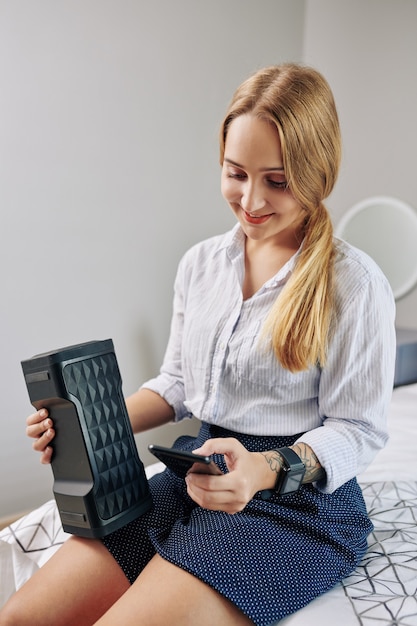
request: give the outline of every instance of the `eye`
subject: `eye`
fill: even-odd
[[[243,173],[233,172],[229,172],[227,176],[230,178],[240,180],[244,180],[246,177],[247,176]]]
[[[284,190],[288,188],[288,184],[287,181],[278,181],[270,179],[267,180],[268,184],[275,189],[280,189]]]

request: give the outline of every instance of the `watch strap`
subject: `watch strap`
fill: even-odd
[[[305,465],[295,451],[288,447],[283,447],[281,448],[276,448],[275,451],[279,453],[284,460],[286,466],[296,469],[300,469],[304,468],[305,470]]]
[[[280,495],[284,495],[298,491],[305,474],[305,465],[298,455],[291,448],[285,447],[275,449],[275,450],[283,460],[277,479],[274,492]]]

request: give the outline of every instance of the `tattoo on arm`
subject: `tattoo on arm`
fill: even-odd
[[[325,477],[325,470],[320,464],[317,457],[309,445],[302,443],[297,443],[291,447],[300,458],[305,465],[306,471],[303,481],[303,483],[309,483],[321,480]]]
[[[265,452],[261,452],[270,467],[271,471],[275,472],[278,475],[282,467],[283,467],[282,462],[282,458],[280,454],[274,450],[272,450]]]
[[[303,480],[303,484],[315,482],[324,478],[325,476],[325,471],[318,461],[318,459],[311,448],[307,444],[299,443],[292,446],[291,447],[304,463],[306,470]],[[265,452],[261,452],[270,467],[270,469],[278,475],[282,467],[282,457],[276,450],[270,450]]]

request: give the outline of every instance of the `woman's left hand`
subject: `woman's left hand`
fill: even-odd
[[[205,455],[219,454],[223,455],[229,471],[222,476],[197,473],[189,473],[186,478],[188,495],[201,507],[212,510],[220,510],[230,513],[236,513],[244,509],[247,504],[259,490],[268,488],[274,485],[274,477],[263,455],[257,452],[250,452],[235,438],[217,438],[206,441],[203,446],[194,452]]]

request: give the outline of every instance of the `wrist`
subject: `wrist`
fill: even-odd
[[[259,455],[260,462],[259,465],[259,491],[268,490],[274,490],[279,475],[282,469],[282,458],[275,449],[254,454]]]
[[[275,475],[275,481],[274,485],[261,489],[263,499],[269,499],[273,493],[282,496],[296,492],[301,487],[306,470],[305,465],[303,461],[294,450],[288,447],[284,447],[262,453],[268,465],[272,475]]]
[[[303,481],[305,475],[306,469],[304,462],[292,448],[288,447],[282,447],[275,450],[281,456],[282,462],[282,468],[278,476],[276,485],[275,486],[275,492],[280,495],[286,495],[298,491]]]

